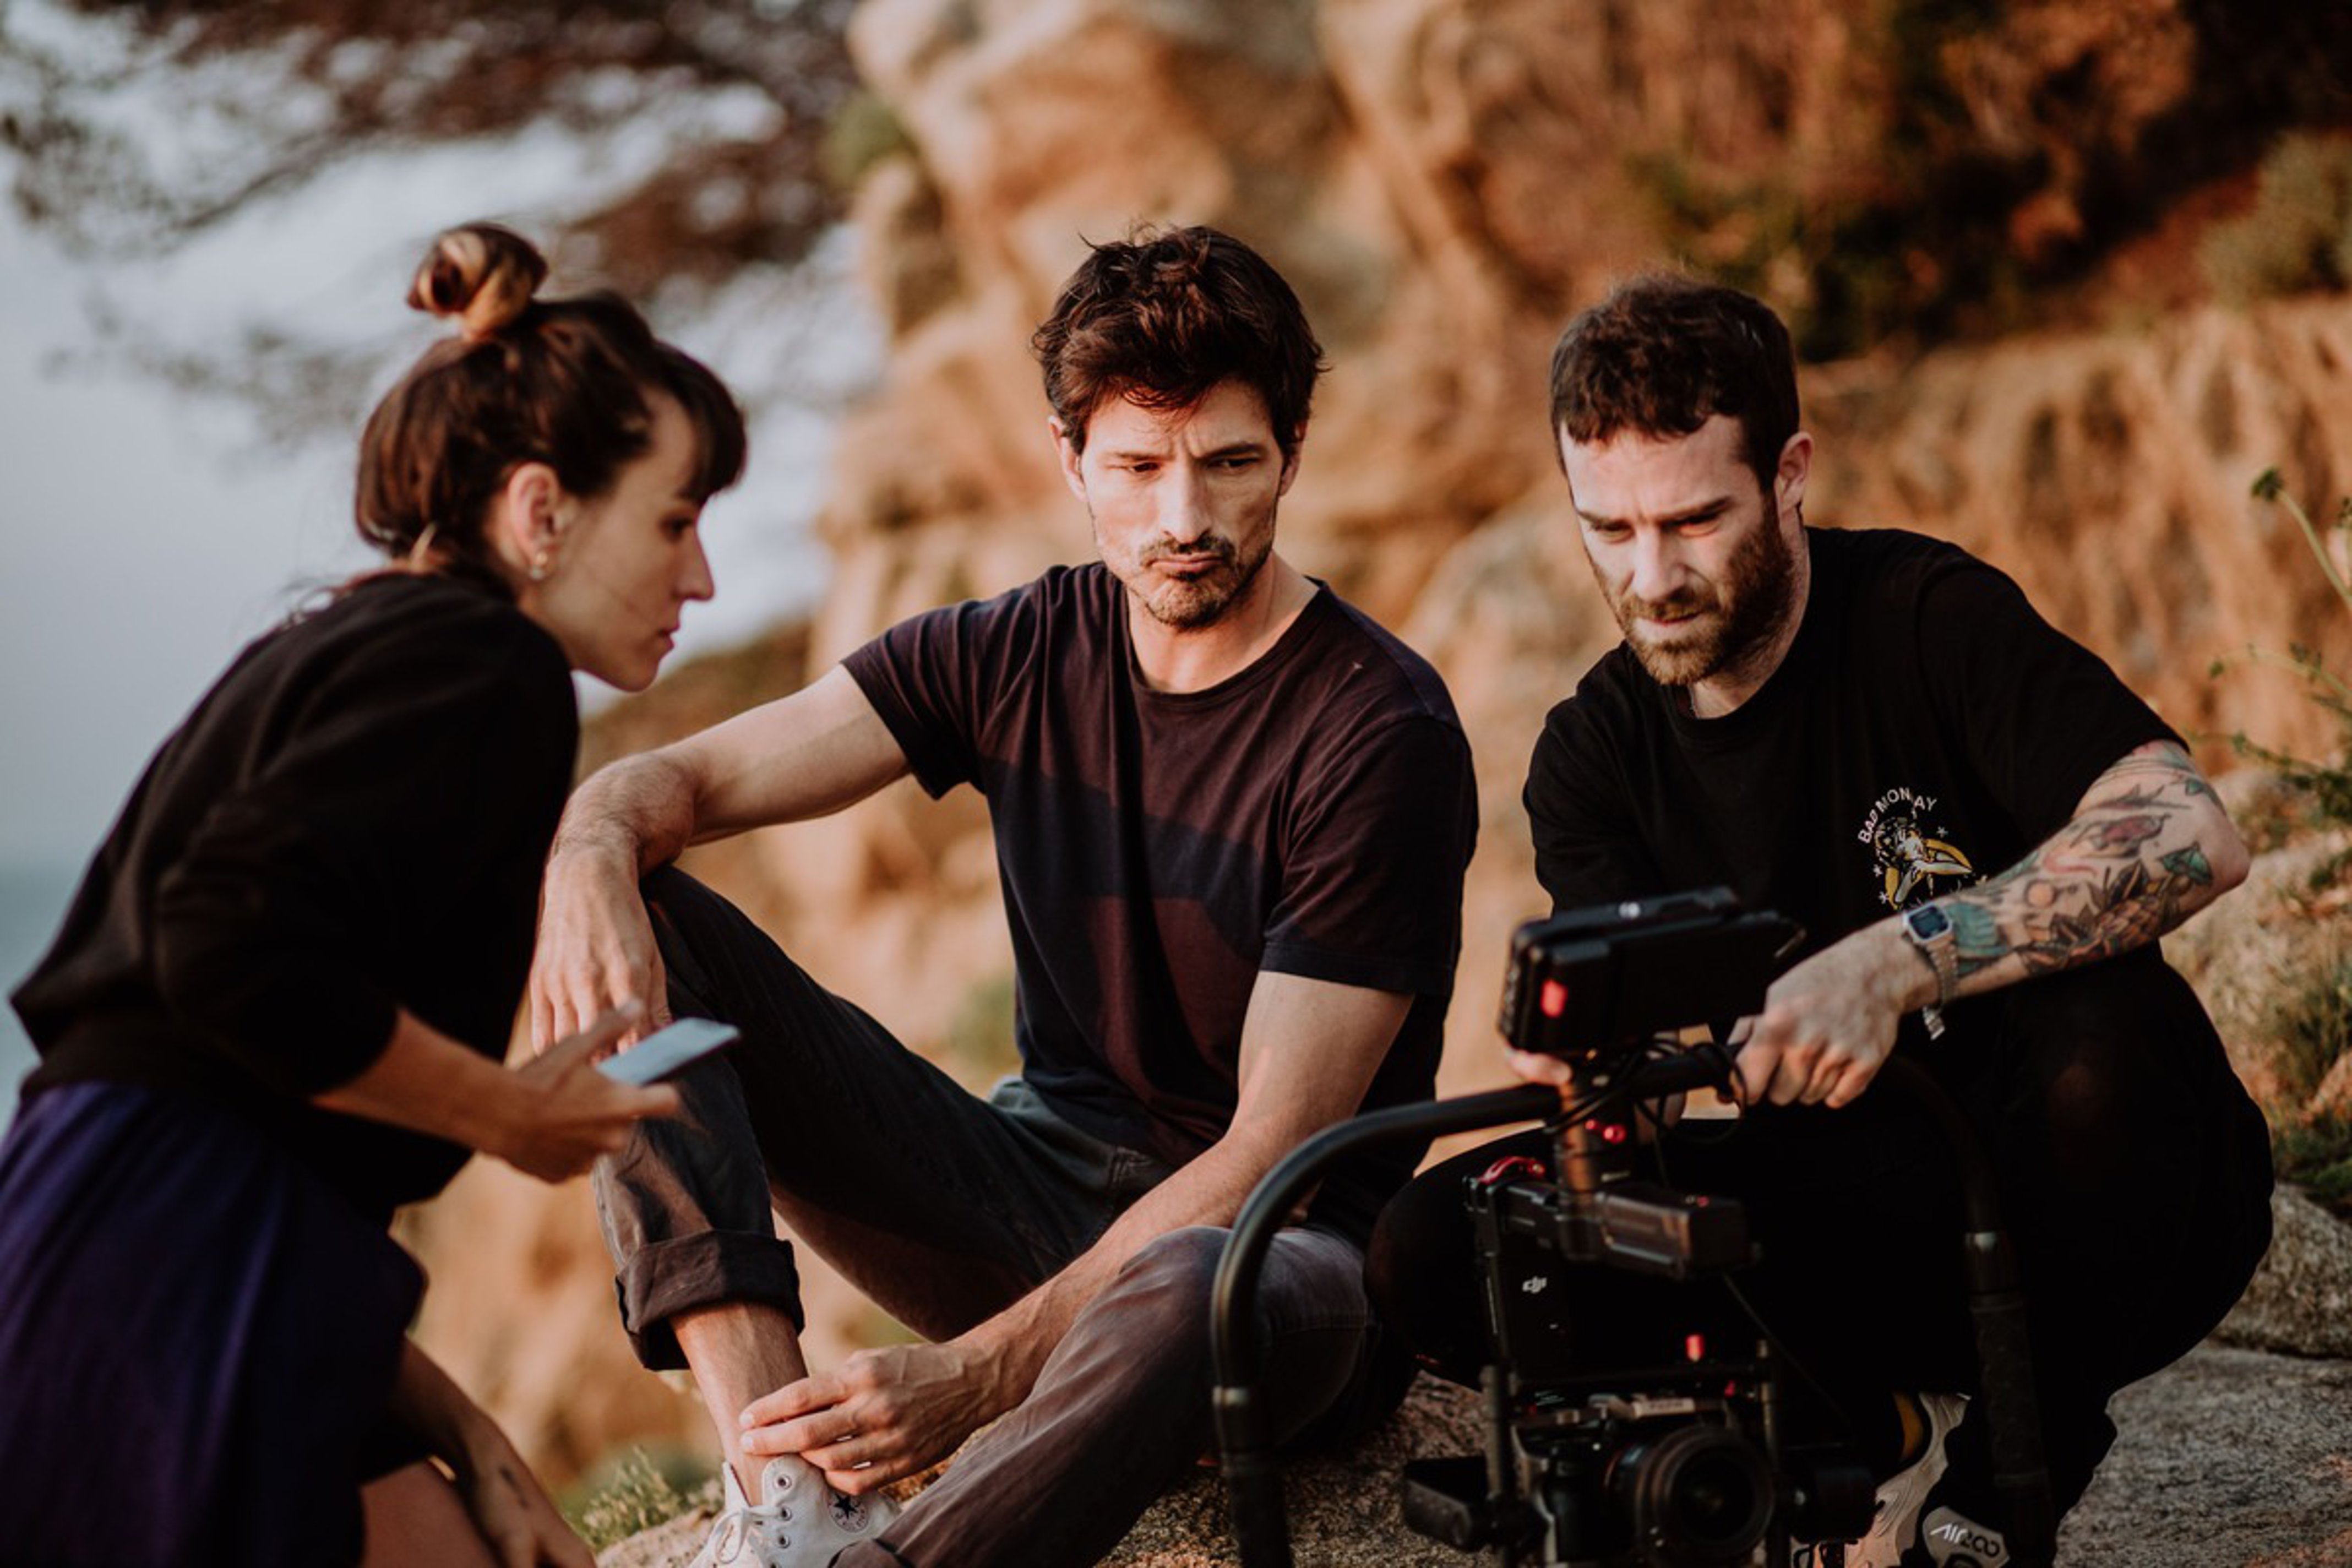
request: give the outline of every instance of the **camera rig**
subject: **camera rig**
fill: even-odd
[[[1246,1200],[1221,1257],[1213,1305],[1215,1422],[1244,1568],[1290,1568],[1287,1524],[1248,1324],[1267,1247],[1296,1203],[1334,1162],[1363,1147],[1540,1120],[1551,1160],[1504,1160],[1468,1184],[1465,1197],[1477,1241],[1491,1357],[1481,1373],[1486,1436],[1484,1456],[1412,1462],[1403,1476],[1403,1518],[1416,1531],[1465,1551],[1491,1550],[1503,1568],[1633,1564],[1674,1568],[1787,1562],[1792,1538],[1837,1542],[1867,1531],[1874,1491],[1868,1473],[1841,1448],[1799,1448],[1783,1442],[1777,1413],[1779,1368],[1766,1341],[1727,1346],[1671,1332],[1590,1342],[1562,1330],[1574,1270],[1599,1268],[1676,1282],[1737,1271],[1756,1256],[1739,1204],[1633,1179],[1639,1119],[1668,1096],[1730,1081],[1730,1056],[1712,1046],[1674,1050],[1663,1035],[1754,1014],[1801,931],[1774,914],[1746,911],[1727,890],[1718,889],[1570,911],[1516,931],[1498,1025],[1512,1046],[1570,1062],[1574,1090],[1531,1086],[1370,1113],[1325,1131],[1279,1163]],[[1921,1068],[1891,1058],[1878,1079],[1913,1096],[1942,1130],[1959,1164],[1967,1216],[1963,1241],[1996,1483],[2009,1507],[2011,1561],[2021,1568],[2049,1563],[2055,1534],[2013,1256],[1998,1221],[1990,1169],[1963,1118]]]

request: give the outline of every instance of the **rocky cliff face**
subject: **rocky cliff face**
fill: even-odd
[[[2266,68],[2282,92],[2300,77],[2223,52],[2197,6],[2168,1],[2021,6],[1972,31],[1906,5],[1717,5],[1335,0],[1322,5],[1099,0],[868,0],[852,31],[860,65],[908,128],[914,149],[872,173],[856,203],[867,280],[893,336],[887,386],[848,422],[824,526],[841,571],[812,639],[827,660],[901,616],[1089,554],[1082,513],[1057,482],[1025,336],[1090,237],[1116,236],[1139,218],[1209,222],[1251,238],[1297,283],[1332,360],[1283,528],[1286,552],[1406,635],[1444,672],[1472,729],[1487,808],[1455,1036],[1460,1056],[1477,1052],[1505,928],[1534,903],[1516,795],[1541,711],[1615,636],[1584,575],[1544,423],[1546,357],[1563,318],[1616,277],[1679,251],[1769,294],[1815,335],[1832,334],[1874,272],[1773,227],[1811,219],[1862,249],[1861,214],[1907,219],[1899,263],[1924,279],[1986,253],[1981,238],[1935,249],[1965,191],[2017,273],[2111,279],[2106,313],[2132,324],[2042,330],[1909,355],[1892,348],[1814,368],[1804,389],[1822,454],[1810,510],[1824,523],[1900,524],[1956,540],[2012,572],[2052,621],[2105,655],[2185,732],[2248,731],[2315,748],[2327,740],[2304,694],[2284,680],[2208,676],[2216,654],[2341,636],[2341,617],[2286,517],[2247,495],[2253,476],[2276,463],[2299,495],[2331,499],[2352,483],[2352,306],[2333,298],[2230,313],[2139,285],[2154,239],[2111,240],[2123,189],[2161,194],[2195,174],[2182,123],[2246,95],[2245,73]],[[874,951],[875,935],[995,942],[977,818],[897,802],[822,847],[790,838],[796,897],[878,913],[876,926],[810,931],[810,941]],[[2245,133],[2244,116],[2209,123],[2210,142]],[[2045,314],[2078,321],[2089,309],[2073,296]]]
[[[2051,620],[2105,655],[2179,726],[2316,747],[2326,740],[2296,689],[2205,673],[2217,652],[2302,640],[2352,654],[2290,522],[2246,496],[2265,466],[2315,500],[2352,489],[2352,304],[2327,298],[2230,314],[2202,305],[2179,235],[2146,213],[2226,210],[2252,142],[2279,116],[2326,111],[2341,26],[2306,18],[2250,53],[2219,8],[2186,0],[2062,0],[1984,10],[1875,0],[1718,5],[1686,0],[866,0],[852,33],[860,65],[913,146],[867,172],[855,204],[866,279],[892,342],[887,384],[845,423],[824,527],[837,576],[809,635],[820,666],[907,613],[1014,584],[1048,563],[1089,555],[1084,514],[1057,482],[1026,337],[1084,245],[1143,219],[1211,222],[1251,239],[1298,286],[1333,362],[1283,525],[1285,552],[1402,633],[1446,675],[1474,737],[1486,808],[1445,1087],[1494,1080],[1489,1020],[1506,931],[1537,907],[1517,789],[1543,710],[1615,637],[1581,567],[1545,426],[1545,359],[1561,321],[1617,275],[1679,255],[1783,304],[1812,347],[1879,346],[1808,373],[1809,423],[1822,442],[1811,510],[1822,523],[1898,523],[1957,540],[2015,574]],[[975,1009],[999,1008],[1008,959],[981,808],[969,795],[934,805],[905,786],[822,826],[751,836],[698,860],[812,968],[918,1044],[941,1043]],[[591,1456],[612,1429],[558,1395],[596,1394],[624,1370],[581,1194],[556,1194],[545,1246],[485,1263],[472,1226],[428,1219],[427,1242],[465,1231],[438,1272],[488,1277],[477,1311],[425,1326],[562,1469]],[[603,1327],[498,1327],[556,1289],[592,1303]],[[452,1198],[525,1235],[524,1203],[474,1185]],[[819,1306],[820,1350],[862,1331],[849,1306]],[[1903,348],[1915,318],[1949,344],[1917,357]],[[2003,336],[2023,297],[2053,326]],[[529,1342],[560,1375],[512,1372]]]

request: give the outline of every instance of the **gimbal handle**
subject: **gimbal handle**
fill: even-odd
[[[2000,1222],[1997,1185],[1991,1165],[1967,1119],[1926,1068],[1906,1058],[1890,1057],[1881,1068],[1878,1080],[1897,1086],[1937,1124],[1958,1165],[1965,1214],[1964,1257],[1995,1489],[2007,1505],[2011,1568],[2040,1568],[2055,1561],[2056,1517],[2046,1461],[2024,1302],[2013,1248]]]
[[[1213,1287],[1210,1341],[1216,1380],[1213,1411],[1237,1542],[1244,1568],[1291,1568],[1292,1561],[1281,1479],[1267,1414],[1260,1402],[1257,1350],[1249,1332],[1263,1262],[1276,1235],[1301,1196],[1339,1158],[1367,1147],[1556,1117],[1562,1107],[1559,1093],[1549,1087],[1528,1085],[1453,1100],[1393,1108],[1360,1116],[1316,1134],[1276,1165],[1248,1195],[1222,1251]]]

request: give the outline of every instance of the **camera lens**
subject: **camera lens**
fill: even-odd
[[[1769,1527],[1774,1497],[1771,1476],[1759,1453],[1740,1436],[1724,1427],[1700,1425],[1677,1427],[1655,1439],[1637,1442],[1622,1450],[1611,1470],[1609,1486],[1631,1530],[1634,1550],[1650,1568],[1703,1568],[1742,1562],[1761,1542]]]

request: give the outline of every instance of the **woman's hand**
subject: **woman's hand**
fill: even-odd
[[[593,1066],[644,1022],[642,1006],[628,1001],[520,1068],[512,1070],[449,1037],[404,1009],[398,1014],[393,1037],[376,1060],[353,1079],[316,1098],[319,1105],[441,1137],[490,1153],[542,1180],[558,1182],[585,1170],[597,1155],[619,1150],[635,1120],[676,1114],[680,1103],[676,1090],[662,1087],[637,1088],[613,1082]]]
[[[658,1085],[640,1088],[616,1083],[593,1065],[614,1051],[644,1021],[643,1007],[632,1001],[604,1013],[585,1029],[561,1041],[509,1075],[510,1085],[493,1115],[497,1131],[479,1147],[543,1182],[560,1182],[586,1169],[597,1156],[619,1151],[637,1120],[675,1115],[680,1103],[677,1089]]]
[[[463,1460],[453,1464],[457,1492],[500,1568],[595,1568],[593,1554],[567,1523],[502,1433],[485,1415],[467,1424],[467,1440]]]

